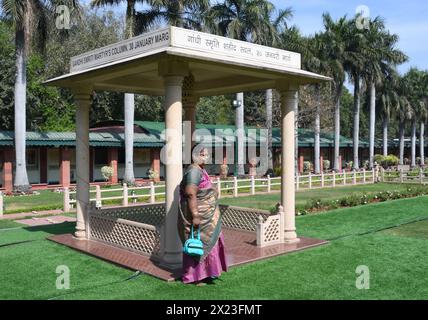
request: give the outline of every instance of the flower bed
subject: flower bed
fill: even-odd
[[[428,187],[425,186],[408,187],[405,191],[392,190],[382,191],[370,194],[353,194],[334,200],[327,201],[320,199],[312,199],[307,201],[306,205],[302,208],[296,208],[297,215],[303,215],[316,213],[318,212],[331,210],[343,207],[352,207],[360,205],[365,205],[371,203],[381,202],[398,199],[415,197],[424,195],[428,195]]]

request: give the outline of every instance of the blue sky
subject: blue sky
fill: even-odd
[[[398,47],[406,53],[409,57],[409,62],[398,67],[400,72],[406,72],[412,66],[416,66],[421,69],[428,69],[428,1],[406,0],[407,1],[398,0],[368,0],[364,1],[346,0],[271,0],[277,8],[282,8],[291,7],[294,11],[294,16],[291,23],[297,25],[304,34],[312,34],[322,29],[322,20],[321,16],[323,12],[329,12],[335,20],[343,15],[354,16],[357,6],[364,5],[369,8],[371,17],[382,16],[386,22],[386,26],[390,31],[399,35],[400,39]]]
[[[335,20],[345,14],[349,17],[353,16],[359,6],[364,5],[369,8],[370,17],[380,16],[384,18],[386,23],[386,27],[392,32],[398,34],[400,38],[398,47],[409,56],[409,62],[399,66],[399,71],[404,74],[411,66],[415,66],[421,69],[428,69],[428,1],[416,0],[310,0],[269,0],[275,5],[277,9],[291,7],[294,13],[291,23],[297,25],[303,34],[310,35],[322,29],[322,13],[329,12]],[[125,0],[122,4],[113,7],[113,11],[125,13]],[[82,3],[89,3],[91,0],[83,0]],[[214,3],[222,0],[210,0]]]

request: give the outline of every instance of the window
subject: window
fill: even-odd
[[[97,165],[101,165],[103,166],[108,165],[108,156],[107,149],[105,148],[98,148],[94,149],[94,164]]]
[[[38,149],[27,149],[26,156],[27,167],[37,168],[38,166]]]
[[[149,164],[151,163],[150,158],[150,149],[134,149],[134,163],[137,164]]]

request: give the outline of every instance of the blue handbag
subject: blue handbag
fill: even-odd
[[[202,256],[204,252],[203,249],[203,244],[201,240],[200,239],[200,229],[198,228],[197,238],[194,238],[193,224],[191,227],[191,234],[190,238],[186,240],[186,241],[183,248],[183,252],[188,255],[198,257],[198,256]]]

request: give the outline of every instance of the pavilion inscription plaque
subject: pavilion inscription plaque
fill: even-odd
[[[71,58],[70,67],[70,72],[74,72],[83,70],[115,61],[138,55],[156,49],[169,46],[170,32],[170,28],[167,27],[135,37],[104,47],[90,51],[80,55]]]
[[[197,52],[214,54],[219,57],[239,59],[285,67],[299,69],[301,68],[301,61],[300,54],[292,52],[233,39],[201,32],[175,27],[169,26],[125,40],[97,49],[82,54],[71,58],[70,65],[70,72],[74,72],[86,70],[94,67],[136,56],[163,48],[174,48],[191,49],[197,51],[194,56],[197,57]]]

